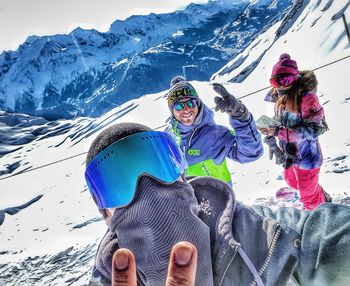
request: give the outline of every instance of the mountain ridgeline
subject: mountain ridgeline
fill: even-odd
[[[273,0],[237,1],[220,0],[210,1],[206,4],[191,4],[183,10],[165,14],[152,14],[145,16],[133,16],[123,21],[118,20],[112,23],[108,32],[102,33],[96,30],[86,30],[79,28],[66,35],[42,36],[31,36],[15,51],[5,51],[0,54],[0,109],[9,112],[16,112],[43,117],[50,120],[80,116],[96,117],[127,101],[149,93],[159,92],[168,88],[170,79],[175,75],[183,74],[190,80],[207,80],[230,60],[240,53],[261,33],[265,31],[277,22],[283,20],[293,7],[293,0]]]

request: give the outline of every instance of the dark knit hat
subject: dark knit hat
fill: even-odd
[[[92,143],[87,154],[86,159],[86,168],[94,158],[102,151],[114,143],[128,136],[138,133],[153,130],[148,127],[140,124],[134,123],[118,123],[107,128],[98,135]]]
[[[282,74],[290,74],[298,76],[299,74],[298,65],[297,67],[297,62],[291,59],[290,55],[286,53],[280,55],[279,61],[273,66],[271,77],[275,77]]]
[[[170,107],[180,99],[185,98],[195,98],[199,99],[198,95],[195,89],[194,88],[184,77],[180,76],[176,76],[171,80],[170,85],[171,87],[167,95],[168,106]]]

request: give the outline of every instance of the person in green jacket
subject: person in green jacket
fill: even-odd
[[[226,164],[226,157],[241,163],[251,162],[258,159],[263,153],[263,149],[260,134],[257,129],[253,117],[244,104],[232,95],[220,84],[214,83],[213,88],[220,96],[213,98],[216,104],[215,111],[226,112],[229,116],[229,121],[233,130],[215,123],[213,111],[206,106],[201,100],[193,86],[182,76],[175,76],[171,82],[171,87],[167,95],[168,106],[171,112],[170,125],[166,130],[174,135],[179,146],[186,158],[188,165],[186,172],[186,176],[210,176],[231,184],[232,179]]]

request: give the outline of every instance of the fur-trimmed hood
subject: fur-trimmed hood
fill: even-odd
[[[316,78],[316,76],[314,72],[310,70],[300,71],[300,79],[295,83],[297,84],[300,91],[300,94],[304,94],[311,91],[315,93],[317,92],[317,88],[318,82]]]

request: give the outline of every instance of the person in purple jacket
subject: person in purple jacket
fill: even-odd
[[[324,110],[318,99],[316,92],[318,82],[315,75],[312,71],[303,71],[299,72],[296,61],[292,60],[288,54],[282,54],[273,68],[270,81],[272,88],[265,100],[275,102],[275,118],[279,125],[275,127],[260,130],[266,136],[265,141],[270,148],[270,154],[275,154],[276,159],[276,163],[284,165],[284,178],[288,185],[300,192],[301,201],[306,209],[311,210],[315,208],[320,204],[324,202],[330,202],[331,198],[323,189],[318,182],[318,177],[323,159],[318,137],[328,129],[325,119]],[[276,137],[278,138],[279,146],[276,143]]]
[[[202,102],[193,86],[182,76],[175,76],[170,83],[171,87],[167,95],[168,106],[171,112],[171,116],[170,120],[171,124],[166,130],[174,135],[179,146],[186,158],[188,165],[186,172],[186,176],[210,176],[231,184],[232,182],[231,176],[226,164],[226,157],[241,163],[251,162],[257,160],[263,153],[263,149],[260,134],[257,129],[253,117],[244,104],[232,95],[220,84],[214,83],[213,88],[221,97],[215,97],[216,106],[215,111],[226,112],[229,116],[230,124],[233,130],[230,130],[226,127],[216,124],[214,120],[214,113]]]

